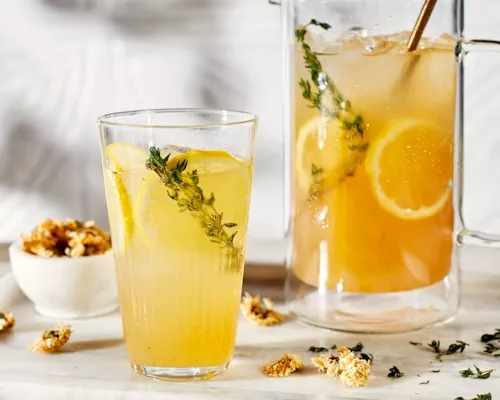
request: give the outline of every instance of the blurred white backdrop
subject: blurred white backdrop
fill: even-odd
[[[280,33],[280,8],[261,0],[17,0],[1,4],[0,15],[0,242],[10,242],[22,232],[28,232],[43,217],[95,219],[99,224],[107,225],[97,129],[95,119],[100,114],[127,109],[181,107],[214,107],[246,110],[258,114],[260,119],[249,232],[250,240],[249,257],[255,260],[280,260],[283,251],[282,240],[284,232],[283,139],[281,103],[282,77]],[[468,55],[466,83],[466,183],[465,218],[469,228],[500,234],[500,139],[496,118],[500,109],[500,53],[496,54]],[[466,26],[468,37],[500,38],[500,3],[496,0],[466,0]]]

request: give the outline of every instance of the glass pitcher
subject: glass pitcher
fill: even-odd
[[[463,37],[463,2],[458,0],[438,0],[416,50],[408,51],[407,43],[425,1],[417,0],[282,0],[285,64],[285,112],[288,208],[286,298],[292,312],[300,319],[313,325],[347,331],[372,332],[392,332],[409,330],[447,320],[455,314],[460,304],[458,247],[469,233],[462,220],[463,57],[472,50],[500,50],[492,40],[465,41]],[[490,239],[476,232],[475,236],[485,240]]]

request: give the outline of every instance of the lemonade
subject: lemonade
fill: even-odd
[[[418,50],[412,53],[406,52],[407,33],[375,37],[353,37],[341,39],[329,47],[311,55],[302,44],[313,41],[307,32],[298,30],[293,81],[295,88],[293,159],[293,253],[291,259],[291,270],[295,277],[311,286],[344,292],[367,293],[388,293],[424,288],[442,280],[449,273],[451,265],[453,218],[451,183],[453,172],[453,147],[456,65],[453,40],[446,36],[422,39]]]
[[[108,145],[102,150],[105,157],[105,185],[113,244],[125,341],[131,363],[140,372],[142,368],[194,368],[227,366],[232,356],[234,345],[241,293],[245,242],[251,186],[251,163],[233,156],[225,151],[197,150],[172,146],[162,149],[156,159],[157,164],[152,163],[153,149],[146,150],[131,144],[116,142]]]

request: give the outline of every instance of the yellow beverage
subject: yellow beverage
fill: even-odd
[[[321,107],[313,106],[311,100],[304,98],[304,83],[299,84],[301,79],[311,82],[311,73],[304,63],[304,52],[299,40],[295,56],[295,137],[293,145],[293,193],[294,199],[292,272],[302,281],[312,286],[347,292],[378,293],[405,291],[426,287],[442,280],[449,272],[451,264],[453,217],[451,187],[453,168],[453,145],[456,69],[453,40],[447,37],[422,39],[420,49],[410,54],[405,51],[406,33],[389,36],[346,39],[324,50],[317,56],[323,71],[333,81],[344,102],[336,103],[335,93],[328,92],[321,100]],[[332,118],[328,110],[343,108],[337,118]]]
[[[105,169],[106,192],[113,244],[125,341],[132,365],[140,367],[179,368],[222,366],[229,362],[233,353],[241,293],[244,252],[251,184],[251,164],[222,151],[216,151],[169,148],[161,150],[162,158],[171,155],[164,167],[172,171],[180,166],[178,180],[189,183],[176,194],[173,183],[167,186],[155,169],[147,169],[146,164],[149,154],[140,148],[124,143],[114,143],[106,147],[105,152],[111,161],[111,168]],[[182,163],[187,163],[183,171]]]

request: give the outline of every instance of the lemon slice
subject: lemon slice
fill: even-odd
[[[173,251],[212,251],[221,247],[219,243],[213,243],[207,235],[198,215],[194,212],[188,211],[181,211],[177,200],[171,198],[166,186],[154,172],[143,179],[134,207],[134,212],[137,230],[146,246],[155,251],[169,249]],[[196,169],[199,177],[199,185],[206,199],[213,193],[215,198],[214,206],[218,213],[223,213],[225,222],[234,222],[238,225],[234,230],[240,233],[235,238],[235,246],[241,242],[248,213],[251,177],[249,164],[242,161],[223,151],[201,150],[192,150],[170,158],[167,164],[167,168],[173,168],[182,161],[187,161],[187,168],[182,174],[192,173]]]
[[[110,223],[113,235],[113,246],[119,251],[123,251],[125,247],[129,244],[134,232],[134,222],[130,189],[124,180],[125,174],[133,174],[142,170],[146,172],[145,163],[148,154],[144,149],[127,143],[120,142],[116,142],[109,145],[105,148],[105,154],[109,162],[110,169],[105,167],[105,175],[106,187],[111,189],[112,193],[108,194],[108,208]]]
[[[296,157],[295,163],[297,176],[300,187],[305,191],[309,191],[313,184],[315,177],[323,181],[326,187],[335,187],[342,178],[354,174],[358,164],[363,160],[366,147],[361,136],[342,128],[337,120],[329,120],[323,117],[315,117],[302,126],[298,134],[295,151]]]
[[[414,220],[428,218],[439,212],[449,200],[451,191],[451,183],[453,167],[453,133],[431,123],[410,119],[393,123],[371,144],[367,154],[365,165],[372,184],[373,191],[379,203],[385,210],[402,219]]]

